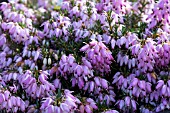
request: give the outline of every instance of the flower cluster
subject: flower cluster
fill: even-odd
[[[131,113],[135,112],[146,113],[154,113],[170,109],[170,57],[170,2],[167,0],[63,0],[60,4],[58,0],[39,0],[35,1],[23,0],[7,0],[9,1],[0,3],[0,111],[5,112],[23,112],[30,113],[34,112],[51,113],[118,113]]]
[[[80,50],[81,51],[85,52],[87,54],[87,58],[94,68],[95,69],[102,73],[108,73],[110,70],[110,64],[112,63],[113,59],[113,58],[110,51],[109,50],[101,41],[99,42],[98,43],[95,39],[94,41],[92,41],[88,44],[82,47]]]
[[[44,98],[44,100],[42,102],[40,109],[41,110],[44,112],[51,113],[57,112],[58,113],[66,112],[67,113],[75,111],[77,109],[77,105],[75,104],[80,104],[80,100],[73,96],[70,91],[66,89],[65,91],[64,89],[64,94],[60,94],[56,96],[59,98],[56,98],[55,96]],[[58,100],[61,99],[61,101]]]
[[[12,96],[10,92],[6,90],[6,91],[0,93],[0,102],[1,108],[0,106],[1,110],[3,109],[8,112],[12,111],[16,113],[19,111],[25,112],[27,105],[28,107],[29,102],[27,101],[24,102],[19,96],[15,97],[17,96]]]

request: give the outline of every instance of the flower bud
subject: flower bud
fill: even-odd
[[[44,58],[43,61],[43,63],[46,67],[47,63],[47,58]]]
[[[44,46],[46,42],[46,40],[43,40],[42,43]]]
[[[46,44],[47,48],[49,45],[49,41],[47,41]]]
[[[61,55],[64,55],[64,52],[62,50]]]
[[[48,65],[51,65],[51,61],[52,63],[50,56],[48,59]]]
[[[55,60],[58,60],[58,56],[59,55],[55,54],[54,55]]]

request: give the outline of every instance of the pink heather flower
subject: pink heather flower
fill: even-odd
[[[145,90],[146,86],[145,88],[146,82],[144,81],[140,81],[139,80],[138,85],[141,89]]]
[[[136,111],[137,107],[136,109],[136,104],[135,100],[131,100],[132,108],[133,106],[134,111]]]
[[[158,89],[164,85],[164,81],[163,80],[159,80],[157,85],[156,88],[157,89]]]
[[[0,96],[0,104],[1,104],[5,101],[5,97],[4,94],[1,93]]]
[[[0,46],[4,45],[6,42],[6,38],[4,34],[3,34],[1,35],[0,36]]]
[[[69,112],[70,110],[69,111],[69,106],[67,104],[63,103],[62,103],[61,102],[60,107],[63,112]]]
[[[104,79],[100,79],[101,85],[104,89],[108,89],[108,81]]]
[[[84,86],[84,81],[82,77],[79,77],[78,80],[78,85],[81,90]]]
[[[161,92],[162,95],[166,95],[165,94],[167,90],[167,86],[165,85],[163,85]]]
[[[111,70],[109,68],[111,67],[106,65],[108,64],[109,65],[113,59],[112,55],[111,57],[111,52],[109,51],[107,51],[107,47],[101,42],[98,42],[94,40],[93,39],[90,43],[84,46],[79,50],[82,51],[86,52],[88,58],[86,59],[92,62],[90,63],[96,67],[100,66],[101,68],[101,65],[104,65],[105,68],[103,69],[104,68],[98,69],[103,72],[103,70],[107,71]],[[107,62],[107,64],[104,63]],[[83,60],[84,62],[84,59]],[[109,60],[106,60],[107,59]]]
[[[86,105],[84,108],[87,113],[92,113],[92,110],[91,110],[89,105]]]
[[[149,92],[153,91],[151,90],[151,86],[152,84],[147,82],[146,84],[146,88],[148,92]]]
[[[138,82],[138,79],[136,78],[134,78],[131,83],[131,86],[136,86]]]
[[[130,106],[130,97],[126,96],[128,97],[125,97],[125,102],[127,106]]]
[[[122,109],[123,108],[125,103],[124,104],[124,100],[120,100],[119,103],[119,108]]]
[[[101,82],[99,77],[95,77],[94,79],[95,83],[97,86],[101,86]]]
[[[114,49],[116,44],[116,42],[113,38],[111,41],[111,45],[112,49]]]
[[[83,71],[83,68],[79,65],[77,65],[76,69],[75,67],[76,73],[79,77],[82,73]]]
[[[40,54],[40,49],[38,49],[35,53],[34,57],[34,61],[36,61],[38,58]]]
[[[118,111],[114,110],[108,110],[106,111],[102,113],[120,113]]]
[[[94,82],[92,80],[90,83],[90,90],[88,91],[92,92],[93,91],[95,86],[94,87]]]

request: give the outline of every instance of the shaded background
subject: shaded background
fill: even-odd
[[[9,0],[0,0],[0,4],[2,2],[7,2]]]

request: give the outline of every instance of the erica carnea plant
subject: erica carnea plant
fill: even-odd
[[[34,1],[20,0],[7,0],[9,1],[0,3],[0,112],[12,112],[16,113],[20,112],[31,113],[154,113],[170,109],[170,18],[170,0],[65,0],[61,3],[57,0],[38,0]]]

